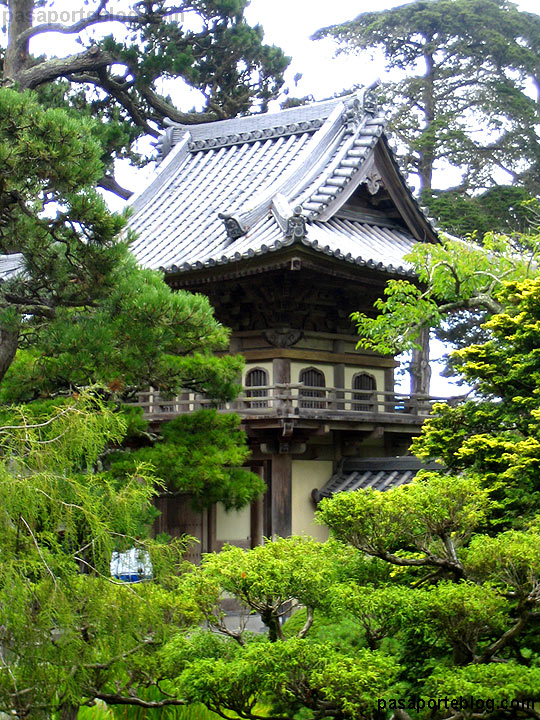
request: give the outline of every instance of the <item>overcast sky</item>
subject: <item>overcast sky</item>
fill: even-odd
[[[363,64],[357,57],[344,55],[333,57],[336,45],[330,40],[312,42],[309,37],[318,29],[353,19],[362,12],[385,9],[405,4],[404,0],[331,0],[325,2],[319,0],[251,0],[246,16],[251,24],[260,23],[264,29],[266,42],[278,45],[293,59],[287,75],[288,84],[293,85],[293,78],[296,73],[302,73],[303,77],[298,86],[298,96],[313,94],[316,99],[322,99],[356,84],[368,85],[384,73],[384,64],[381,58],[374,58],[373,63]],[[519,0],[515,2],[521,10],[536,13],[540,12],[540,0]]]

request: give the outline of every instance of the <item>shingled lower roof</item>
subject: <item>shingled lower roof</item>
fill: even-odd
[[[414,456],[402,456],[400,457],[366,458],[345,458],[338,469],[321,490],[315,489],[312,494],[315,502],[319,502],[322,498],[329,497],[341,492],[347,492],[370,488],[383,491],[411,482],[420,470],[440,470],[441,466],[436,463],[424,463]]]
[[[142,265],[174,273],[229,263],[278,250],[285,246],[297,243],[331,256],[398,274],[410,272],[402,258],[417,240],[404,224],[368,213],[344,211],[343,205],[363,182],[374,195],[383,184],[375,159],[375,149],[382,136],[385,118],[376,108],[370,95],[363,91],[350,96],[275,113],[193,126],[170,125],[160,143],[166,156],[152,183],[130,202],[134,212],[129,224],[138,236],[131,248]],[[421,216],[417,206],[411,201],[414,212]]]

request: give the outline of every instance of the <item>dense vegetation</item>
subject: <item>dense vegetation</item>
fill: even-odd
[[[522,199],[539,196],[538,167],[540,155],[538,136],[540,73],[538,50],[540,39],[540,17],[534,13],[520,11],[515,4],[506,0],[416,0],[385,10],[364,12],[352,21],[320,30],[314,38],[333,37],[339,45],[339,50],[366,61],[375,50],[382,51],[389,69],[397,79],[384,85],[383,92],[391,113],[390,128],[406,171],[415,175],[422,200],[441,227],[461,236],[478,230],[480,236],[489,231],[511,232],[525,230],[528,215],[519,207]],[[436,170],[444,169],[444,179],[455,176],[454,187],[437,186]]]

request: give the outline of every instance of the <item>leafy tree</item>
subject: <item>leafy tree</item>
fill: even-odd
[[[540,16],[519,11],[516,5],[506,0],[418,0],[388,10],[365,12],[352,21],[317,31],[315,38],[332,37],[340,44],[340,51],[363,56],[377,49],[383,52],[389,69],[403,78],[385,85],[385,98],[392,109],[391,130],[397,139],[405,169],[417,176],[423,200],[445,228],[453,232],[495,229],[521,230],[521,218],[498,217],[496,226],[488,224],[493,196],[515,205],[517,194],[507,185],[495,190],[499,182],[510,184],[506,178],[530,195],[538,195],[538,172],[539,146],[536,128],[538,121],[538,98],[530,96],[531,85],[539,97],[540,77],[538,50],[540,39]],[[461,173],[459,184],[449,192],[434,189],[433,172],[442,161]],[[464,219],[461,213],[466,209],[469,217]]]
[[[37,393],[101,381],[117,392],[152,384],[171,392],[185,386],[220,397],[232,397],[236,390],[235,380],[240,367],[238,358],[214,358],[210,352],[226,348],[229,334],[216,320],[206,297],[171,292],[159,273],[139,269],[128,251],[129,236],[118,238],[126,219],[109,211],[94,188],[102,170],[99,145],[91,136],[89,121],[74,119],[61,109],[43,109],[34,96],[7,89],[0,90],[0,154],[2,165],[0,251],[15,261],[0,288],[0,381],[6,374],[18,348],[27,348],[4,385],[4,398],[30,399]]]
[[[108,444],[121,442],[125,429],[125,420],[102,403],[95,391],[73,397],[1,410],[0,433],[0,493],[1,497],[0,548],[2,559],[0,574],[0,639],[1,643],[0,700],[1,711],[21,717],[45,717],[58,710],[63,717],[74,717],[79,704],[92,701],[98,692],[143,678],[146,658],[184,622],[173,591],[186,543],[177,541],[166,546],[147,538],[145,527],[153,515],[151,500],[159,487],[148,466],[140,465],[121,482],[107,471],[94,472],[94,467]],[[112,551],[135,547],[151,556],[154,580],[138,585],[129,585],[111,580],[109,566]]]
[[[76,114],[94,115],[102,121],[97,133],[103,145],[104,174],[99,180],[100,185],[126,198],[132,193],[119,186],[113,176],[114,159],[128,157],[140,162],[133,143],[142,135],[159,136],[158,124],[162,125],[165,117],[186,124],[233,117],[257,107],[262,108],[278,93],[289,61],[278,48],[263,44],[263,28],[249,26],[243,17],[248,0],[210,0],[167,3],[162,0],[146,0],[120,5],[112,0],[86,0],[83,7],[59,14],[55,4],[39,0],[2,0],[0,5],[8,8],[8,42],[3,61],[3,81],[22,89],[38,90],[43,104],[56,107],[68,105]],[[167,81],[176,79],[199,90],[206,103],[202,113],[179,111],[165,93]],[[53,44],[55,32],[76,41],[82,48],[76,53],[59,56],[34,57],[31,52],[32,39],[50,37]],[[67,22],[61,21],[66,14],[70,16]]]
[[[480,326],[483,318],[502,311],[505,306],[498,296],[507,282],[536,277],[539,250],[538,235],[522,235],[515,238],[488,232],[481,247],[472,240],[463,241],[446,237],[438,244],[416,244],[406,259],[411,263],[419,282],[401,281],[389,281],[385,289],[385,297],[376,301],[375,306],[378,313],[374,318],[361,312],[352,314],[360,335],[359,346],[385,353],[393,353],[417,347],[419,335],[423,328],[433,328],[440,339],[450,339],[459,346],[466,346],[472,339],[483,339],[485,335]]]
[[[240,417],[234,414],[219,414],[214,410],[203,410],[180,416],[162,425],[159,436],[152,436],[152,444],[130,452],[118,452],[108,456],[112,474],[122,476],[134,470],[140,464],[150,464],[171,493],[189,493],[196,508],[210,507],[219,501],[228,509],[241,508],[258,497],[265,489],[264,481],[243,466],[250,457],[245,434],[240,428]]]
[[[7,272],[0,288],[1,367],[0,450],[0,647],[0,710],[22,717],[48,717],[57,711],[65,719],[76,717],[78,706],[101,698],[113,703],[160,707],[187,702],[160,692],[155,652],[189,620],[180,605],[177,590],[187,540],[153,541],[146,536],[155,516],[150,500],[174,477],[165,456],[174,464],[175,480],[187,469],[192,489],[199,499],[208,496],[239,508],[261,492],[260,480],[240,467],[246,458],[245,438],[238,432],[238,418],[197,417],[182,430],[181,421],[164,433],[168,443],[141,459],[110,468],[110,447],[121,448],[129,420],[117,404],[151,382],[169,394],[186,387],[223,400],[234,396],[241,362],[238,358],[212,356],[212,351],[228,346],[228,331],[217,322],[206,297],[171,292],[159,273],[139,269],[128,251],[129,237],[117,238],[126,218],[110,213],[93,188],[101,173],[100,147],[93,138],[89,121],[77,121],[63,109],[44,109],[32,94],[1,89],[0,154],[3,162],[0,243]],[[110,553],[130,548],[149,554],[153,571],[152,581],[134,588],[110,579]],[[140,436],[149,436],[140,416],[131,419],[130,430]],[[136,692],[153,686],[159,698],[149,702]],[[153,458],[165,477],[157,480],[151,465]],[[207,448],[213,447],[212,463],[205,457]],[[25,405],[7,405],[15,399],[27,401]]]

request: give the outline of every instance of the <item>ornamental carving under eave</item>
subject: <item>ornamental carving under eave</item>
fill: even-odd
[[[375,195],[384,184],[381,175],[377,171],[373,171],[369,174],[368,174],[364,182],[367,186],[368,191],[371,195]]]
[[[286,328],[281,329],[277,329],[267,330],[262,333],[264,337],[271,346],[278,348],[289,348],[293,346],[302,339],[304,331]]]

